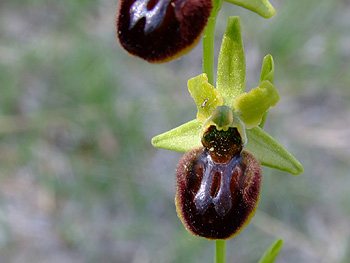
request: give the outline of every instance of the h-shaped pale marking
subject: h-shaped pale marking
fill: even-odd
[[[149,0],[136,0],[132,5],[130,9],[130,21],[129,30],[132,29],[139,20],[144,17],[146,18],[146,22],[144,28],[144,34],[146,35],[150,33],[159,27],[162,23],[164,19],[168,5],[171,0],[159,0],[158,3],[154,6],[152,10],[147,10],[147,5]]]
[[[230,187],[231,178],[235,170],[242,172],[240,169],[239,164],[241,160],[241,156],[235,156],[226,164],[215,163],[211,158],[209,154],[203,162],[205,167],[201,184],[199,189],[194,199],[195,204],[197,209],[200,214],[204,214],[207,209],[211,203],[213,203],[216,211],[219,215],[223,217],[228,213],[232,206]],[[215,173],[220,173],[220,183],[219,190],[215,198],[210,195]]]

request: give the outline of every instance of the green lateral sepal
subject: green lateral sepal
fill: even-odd
[[[169,131],[154,137],[152,140],[152,145],[157,148],[160,148],[169,150],[182,152],[186,152],[192,149],[202,146],[201,141],[200,135],[203,124],[197,118]]]
[[[280,144],[260,127],[256,127],[247,130],[248,142],[244,149],[254,154],[258,159],[262,165],[284,171],[290,173],[294,175],[298,175],[302,173],[304,169],[300,162],[294,157]]]

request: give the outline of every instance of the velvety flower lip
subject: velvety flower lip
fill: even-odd
[[[212,5],[211,1],[204,0],[122,0],[117,23],[117,32],[120,43],[128,52],[149,62],[156,63],[168,61],[178,57],[191,50],[197,44],[210,16]]]
[[[188,231],[197,236],[204,237],[211,240],[216,239],[226,239],[231,238],[239,233],[249,222],[255,213],[259,202],[260,189],[261,185],[261,168],[259,163],[253,155],[245,151],[235,155],[226,163],[218,163],[211,159],[208,149],[204,148],[198,148],[186,153],[178,165],[176,174],[177,182],[177,189],[175,201],[178,215],[181,220]]]
[[[120,6],[117,22],[117,34],[120,42],[124,49],[130,53],[152,63],[157,63],[166,62],[177,58],[189,52],[198,42],[211,14],[213,7],[211,0],[122,0]],[[242,7],[252,11],[266,18],[273,16],[276,12],[268,0],[225,0],[228,2]]]
[[[272,56],[268,55],[264,58],[261,73],[259,86],[246,93],[244,92],[245,88],[245,60],[243,44],[241,36],[241,23],[239,17],[230,17],[228,21],[228,25],[224,36],[219,55],[216,88],[209,83],[205,74],[202,74],[188,81],[188,88],[197,106],[197,118],[176,128],[157,136],[152,139],[152,143],[154,147],[172,150],[176,151],[187,152],[195,148],[202,147],[201,138],[202,133],[208,126],[213,125],[211,117],[216,108],[220,106],[226,106],[232,109],[234,113],[234,121],[227,127],[236,127],[244,137],[245,130],[247,139],[244,149],[254,154],[262,165],[288,172],[295,175],[303,173],[303,166],[280,144],[259,126],[270,107],[274,106],[278,102],[279,98],[278,91],[273,87],[274,73],[274,65]]]

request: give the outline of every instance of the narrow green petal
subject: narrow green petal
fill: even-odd
[[[297,160],[281,145],[267,133],[262,129],[258,127],[256,127],[247,130],[248,143],[245,147],[246,150],[254,154],[258,159],[262,165],[277,169],[288,172],[295,175],[298,175],[302,173],[304,169],[300,162]]]
[[[281,250],[283,245],[283,241],[282,239],[278,239],[267,249],[262,257],[259,261],[258,263],[273,263],[279,254]]]
[[[223,105],[223,99],[218,90],[213,87],[208,81],[207,75],[203,73],[203,74],[193,78],[188,81],[188,88],[191,94],[194,99],[198,109],[197,118],[202,122],[203,122],[212,115],[213,111],[219,106]]]
[[[247,128],[251,128],[257,126],[261,121],[263,116],[267,110],[271,107],[276,105],[279,100],[279,96],[278,92],[271,83],[269,80],[265,80],[257,87],[251,90],[250,92],[241,94],[238,98],[235,99],[233,107],[237,115],[245,124]]]
[[[269,1],[267,0],[223,0],[225,1],[242,7],[250,10],[256,13],[265,18],[269,18],[275,15],[276,11]]]
[[[274,64],[273,57],[269,54],[264,57],[262,66],[260,79],[260,83],[266,80],[270,81],[272,84],[274,81]]]
[[[202,146],[201,141],[200,135],[202,126],[202,123],[197,119],[195,119],[169,131],[154,137],[152,140],[152,145],[157,148],[159,148],[176,151],[182,152],[186,152],[194,148]]]
[[[239,17],[229,17],[227,27],[223,39],[219,55],[218,62],[217,80],[216,87],[221,94],[224,99],[224,104],[228,106],[232,107],[233,105],[234,98],[243,93],[245,88],[246,66],[244,50],[243,43],[241,36],[241,21]]]

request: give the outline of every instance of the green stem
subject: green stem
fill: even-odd
[[[222,2],[224,0],[213,0],[213,8],[211,12],[211,16],[209,17],[208,22],[203,35],[203,73],[206,73],[208,78],[208,82],[214,85],[214,49],[215,33],[215,29],[217,16],[221,8]]]
[[[215,263],[225,263],[226,261],[226,240],[216,240],[216,248],[215,259]]]

